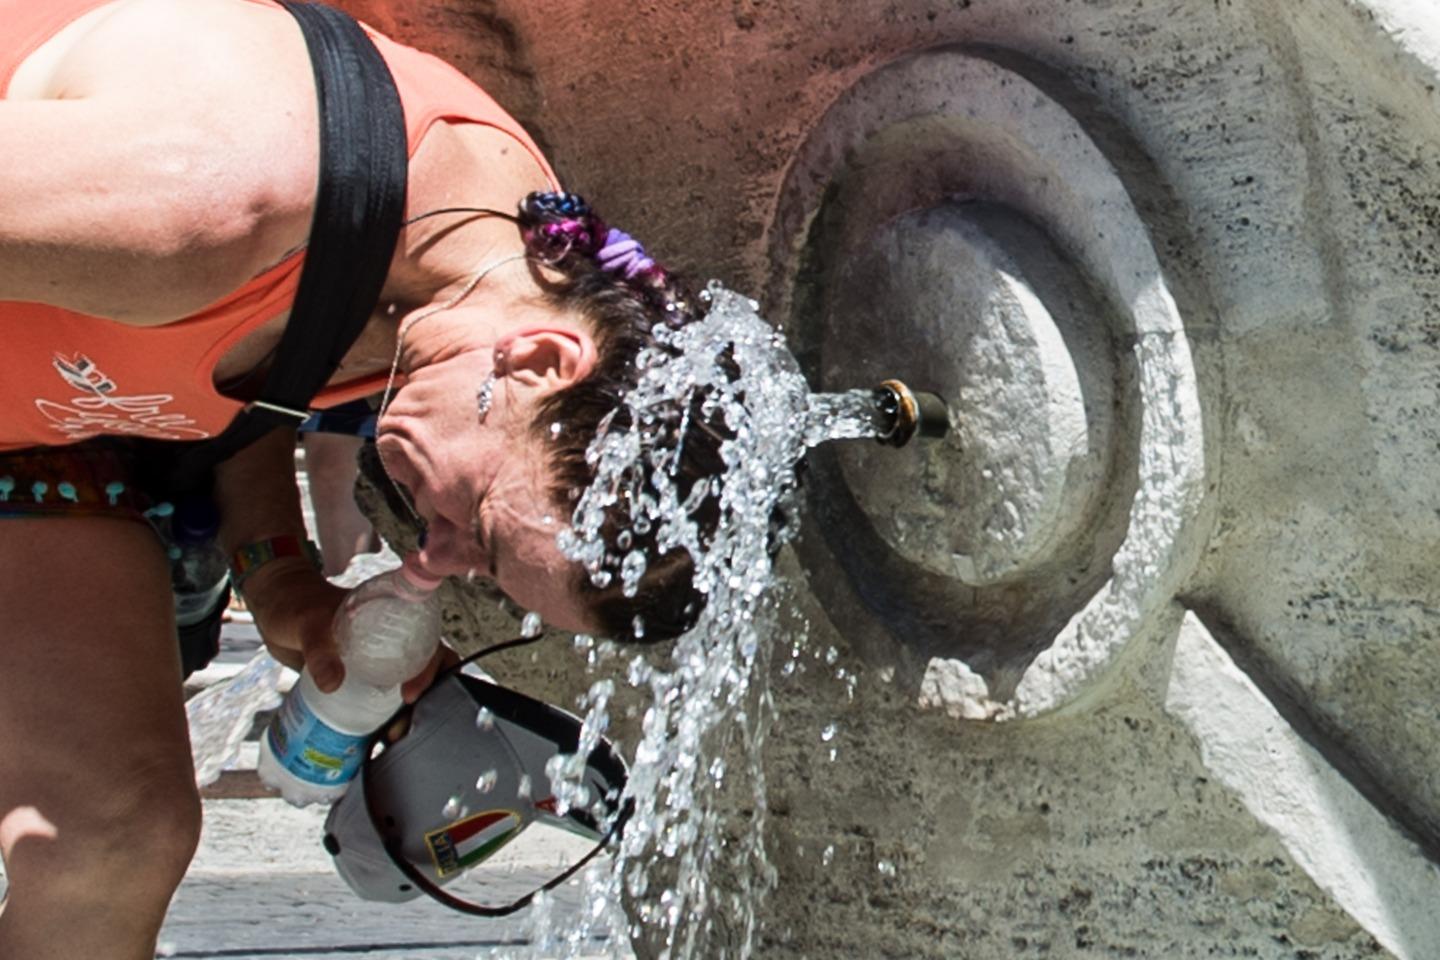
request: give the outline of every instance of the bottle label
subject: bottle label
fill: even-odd
[[[268,726],[267,735],[271,750],[281,767],[303,780],[317,785],[332,786],[343,784],[354,778],[363,760],[363,748],[368,736],[342,733],[329,726],[316,716],[297,689],[287,696],[280,711]]]

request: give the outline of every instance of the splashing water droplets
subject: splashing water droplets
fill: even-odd
[[[647,564],[643,551],[637,549],[631,551],[626,555],[621,568],[621,575],[623,587],[623,592],[626,597],[634,597],[638,591],[639,583],[645,572]]]
[[[760,757],[771,712],[767,665],[782,606],[776,595],[771,553],[792,538],[796,487],[793,466],[806,449],[863,415],[858,399],[837,412],[829,400],[815,409],[798,366],[751,301],[713,283],[700,297],[712,306],[703,318],[680,326],[657,325],[654,345],[639,352],[637,383],[624,395],[623,408],[603,420],[586,454],[596,478],[576,499],[570,521],[556,539],[563,553],[583,567],[592,584],[602,589],[617,581],[624,595],[635,596],[647,571],[678,550],[691,557],[695,592],[706,599],[693,626],[669,647],[629,661],[626,679],[646,697],[625,797],[635,806],[611,858],[585,871],[583,910],[566,918],[544,909],[532,925],[535,943],[574,944],[573,958],[614,912],[594,905],[626,902],[660,955],[676,960],[714,954],[707,944],[723,911],[730,934],[724,956],[739,960],[752,956],[758,935],[758,904],[775,882],[764,844],[767,801]],[[599,679],[581,701],[584,717],[577,753],[556,758],[546,770],[559,810],[578,809],[596,800],[585,791],[583,759],[606,731],[614,681]],[[749,819],[741,836],[728,836],[717,794],[748,790]],[[689,459],[707,442],[724,466],[719,477],[695,476]],[[652,877],[648,871],[661,857],[666,869]]]

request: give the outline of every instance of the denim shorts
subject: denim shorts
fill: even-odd
[[[158,464],[142,464],[143,457],[154,457],[155,446],[143,447],[122,438],[99,438],[68,446],[27,448],[10,452],[0,452],[0,522],[8,518],[66,517],[111,517],[144,523],[155,530],[163,546],[169,546],[151,520],[157,501],[141,477],[156,473]],[[185,677],[206,665],[218,652],[220,626],[229,598],[228,587],[222,599],[204,621],[176,630]]]

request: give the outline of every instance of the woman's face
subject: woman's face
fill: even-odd
[[[491,409],[481,423],[472,403],[455,430],[434,406],[424,419],[407,417],[401,401],[423,400],[424,382],[411,382],[406,391],[421,387],[422,395],[399,395],[380,427],[379,452],[393,481],[403,486],[427,529],[420,560],[433,573],[490,580],[520,608],[536,612],[551,626],[582,632],[594,629],[575,588],[580,568],[561,554],[555,540],[567,518],[551,499],[548,456],[528,427],[535,406],[528,391],[509,387],[503,376],[495,388]]]
[[[522,610],[538,612],[547,624],[578,632],[590,629],[589,619],[574,589],[579,567],[562,555],[556,542],[563,518],[549,496],[550,476],[543,453],[532,439],[522,446],[510,442],[487,453],[495,469],[485,471],[489,481],[471,503],[457,500],[454,504],[435,502],[420,557],[427,568],[450,575],[470,576],[491,581]]]

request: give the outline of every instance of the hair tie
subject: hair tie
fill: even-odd
[[[576,194],[561,192],[536,192],[528,195],[521,204],[521,219],[529,223],[522,231],[527,248],[545,263],[555,265],[573,252],[592,257],[600,247],[606,232],[605,225],[593,213],[584,199]]]
[[[573,251],[585,252],[589,238],[589,232],[583,222],[573,219],[542,224],[532,232],[532,236],[528,242],[546,262],[555,263],[563,259]]]
[[[608,227],[580,195],[564,192],[534,192],[525,197],[520,206],[520,220],[527,251],[543,262],[556,267],[573,254],[588,258],[603,272],[635,284],[635,289],[670,313],[680,306],[673,291],[669,291],[666,271],[647,254],[642,245],[627,233]]]
[[[578,219],[587,217],[592,213],[588,204],[580,195],[568,192],[551,191],[547,192],[533,192],[527,196],[522,203],[522,212],[531,219],[543,221],[549,220]]]
[[[630,280],[642,274],[654,271],[657,267],[655,261],[646,254],[642,245],[625,232],[612,228],[608,232],[604,244],[596,255],[600,268],[606,272],[623,274],[625,280]]]

